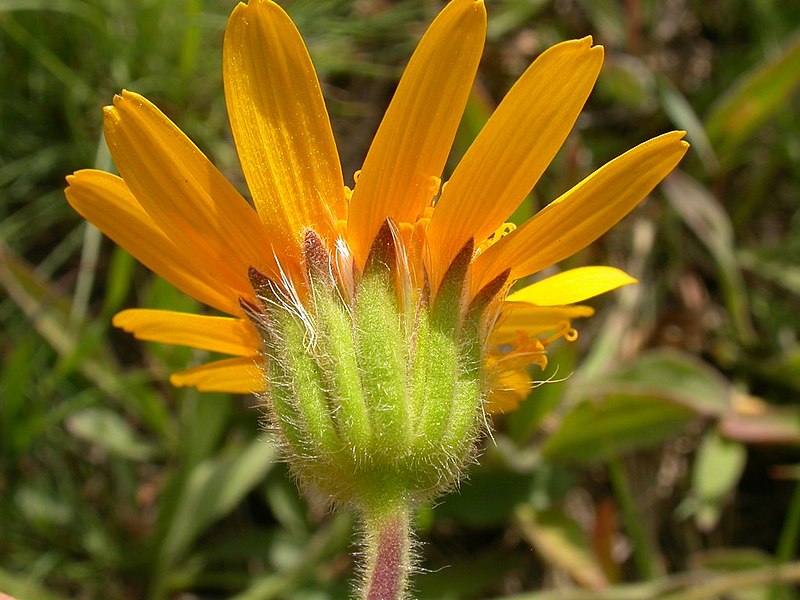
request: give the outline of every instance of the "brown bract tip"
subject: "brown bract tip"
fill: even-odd
[[[508,281],[511,270],[507,269],[493,279],[482,288],[478,292],[471,302],[468,311],[470,312],[477,311],[482,312],[489,304],[493,299],[504,287]]]
[[[255,292],[259,295],[269,291],[272,283],[271,279],[267,276],[259,271],[254,267],[250,266],[248,269],[248,279]]]
[[[471,237],[456,255],[449,266],[443,277],[437,293],[437,300],[441,297],[445,295],[449,296],[455,293],[460,293],[463,287],[468,268],[471,262],[474,249],[474,242]]]
[[[368,255],[364,272],[367,273],[377,270],[386,270],[394,272],[396,263],[397,250],[395,246],[395,238],[392,231],[392,225],[391,221],[387,219],[383,224],[377,234],[372,244]]]
[[[307,273],[310,279],[317,282],[322,281],[328,283],[332,283],[331,274],[330,255],[323,241],[317,233],[311,229],[307,229],[304,236],[303,247],[305,262]]]

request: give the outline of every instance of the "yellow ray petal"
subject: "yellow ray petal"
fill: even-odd
[[[539,56],[510,90],[460,162],[443,191],[430,222],[428,236],[431,244],[432,278],[436,284],[457,252],[472,237],[478,244],[506,221],[534,186],[570,132],[595,83],[603,61],[603,49],[599,46],[592,47],[591,37],[560,43]]]
[[[423,37],[409,62],[367,155],[351,200],[348,218],[348,236],[357,260],[362,265],[372,241],[385,220],[390,217],[396,222],[414,222],[419,214],[429,205],[438,190],[440,178],[471,88],[484,43],[486,27],[485,8],[481,0],[453,0],[439,14]]]
[[[613,290],[625,285],[638,282],[635,278],[616,268],[604,266],[588,266],[565,271],[532,284],[509,295],[506,300],[513,302],[526,302],[540,306],[556,306],[576,303]]]
[[[594,241],[628,214],[679,162],[690,146],[682,140],[685,132],[675,131],[660,136],[643,143],[608,163],[550,204],[521,226],[487,249],[474,263],[474,289],[479,289],[481,282],[487,282],[510,266],[513,280],[536,272],[576,253]]]
[[[278,5],[268,0],[251,0],[247,5],[239,4],[230,17],[224,39],[223,70],[226,102],[232,130],[244,174],[257,209],[280,251],[298,257],[299,242],[305,227],[310,227],[332,244],[335,238],[334,222],[345,218],[346,207],[340,163],[328,116],[315,72],[304,43],[291,20]]]
[[[194,257],[189,257],[179,250],[144,210],[129,190],[122,179],[109,173],[95,170],[82,170],[67,178],[68,186],[65,192],[68,202],[82,216],[95,225],[116,243],[130,253],[140,262],[164,278],[184,293],[208,305],[230,314],[239,314],[238,292],[229,288],[224,280],[219,280]]]
[[[178,247],[194,256],[221,281],[244,294],[248,289],[247,270],[251,265],[266,273],[276,273],[269,236],[253,209],[189,139],[162,113],[150,102],[135,93],[125,91],[114,98],[114,105],[104,110],[104,127],[107,141],[115,164],[130,190],[153,220]]]
[[[129,309],[116,314],[113,319],[113,325],[133,334],[137,339],[190,347],[237,356],[252,356],[257,354],[260,344],[258,335],[250,321],[243,319],[198,315],[163,310]]]
[[[258,393],[266,390],[266,381],[260,371],[260,367],[257,363],[258,357],[244,357],[220,360],[202,365],[170,375],[170,382],[177,387],[195,387],[201,391],[214,392],[245,393]]]
[[[486,400],[485,409],[487,413],[494,414],[512,412],[517,409],[519,405],[529,394],[533,387],[533,382],[527,368],[502,371],[494,377]]]
[[[490,345],[501,345],[510,343],[515,339],[520,331],[533,336],[560,329],[560,324],[571,321],[572,319],[589,317],[594,314],[594,309],[588,306],[563,306],[541,307],[525,302],[504,302],[501,315],[490,337]]]

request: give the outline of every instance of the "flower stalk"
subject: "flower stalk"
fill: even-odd
[[[412,564],[410,509],[401,503],[390,504],[391,508],[382,507],[377,510],[365,510],[363,515],[365,564],[361,586],[361,600],[402,600],[406,598],[410,572]]]

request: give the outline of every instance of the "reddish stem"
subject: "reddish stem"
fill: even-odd
[[[402,513],[383,519],[378,523],[367,524],[368,528],[375,528],[367,533],[368,568],[364,591],[364,600],[400,600],[405,597],[405,592],[408,579],[409,557],[409,529],[407,516]]]

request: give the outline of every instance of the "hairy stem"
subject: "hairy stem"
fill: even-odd
[[[384,509],[377,511],[365,511],[364,518],[366,567],[362,587],[362,600],[401,600],[407,598],[406,593],[408,584],[410,564],[410,512],[406,506],[395,509]]]

